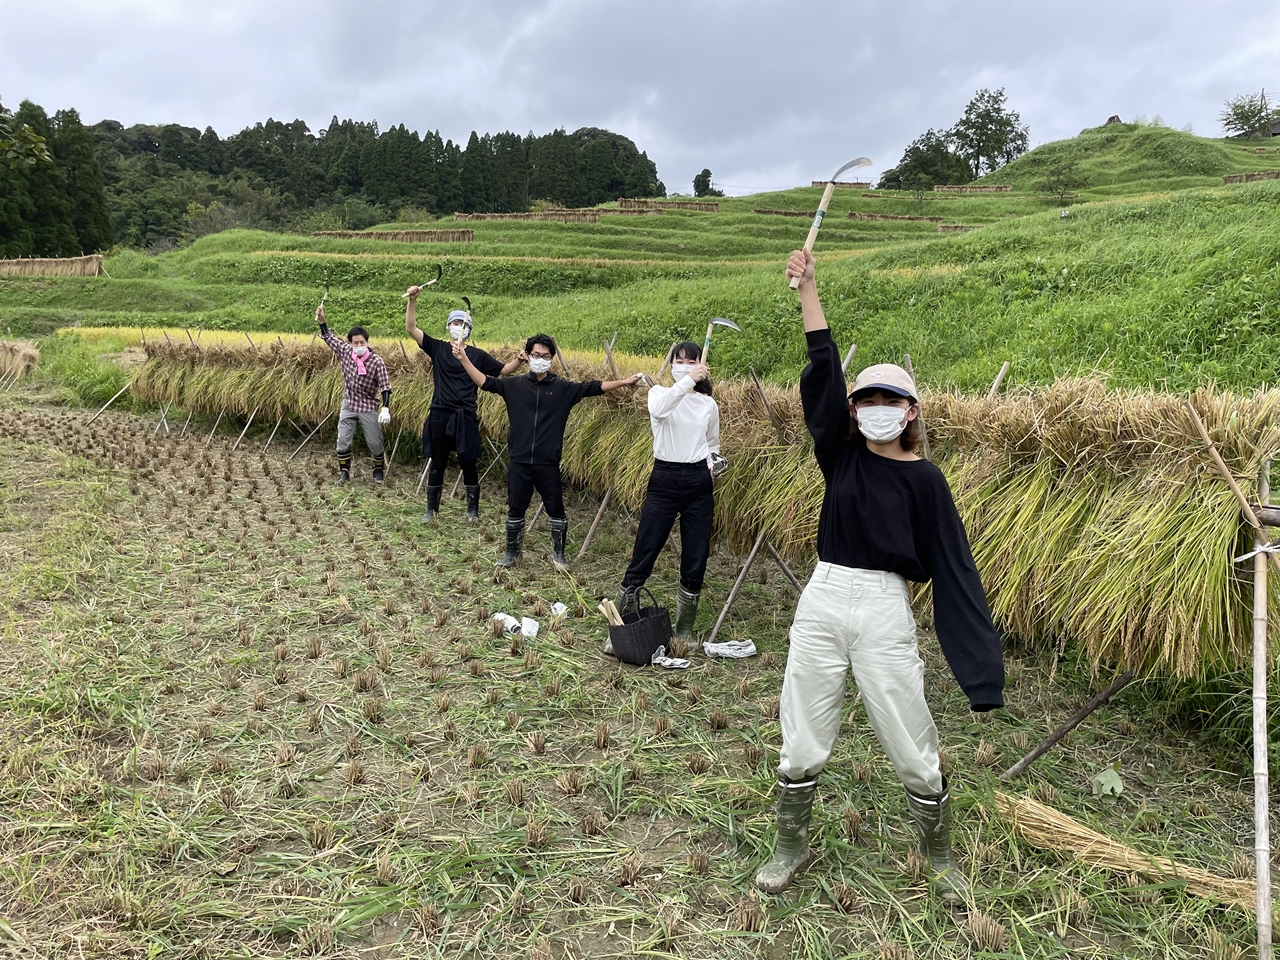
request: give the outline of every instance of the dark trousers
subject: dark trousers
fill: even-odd
[[[510,519],[524,519],[535,488],[541,497],[549,519],[564,519],[566,515],[562,495],[562,483],[559,464],[529,464],[512,461],[508,467],[508,506]]]
[[[428,486],[438,486],[442,485],[450,453],[456,452],[456,438],[446,432],[449,417],[430,415],[427,422],[432,460],[428,473]],[[476,459],[464,461],[459,457],[458,464],[462,472],[464,483],[468,485],[475,485],[479,483]]]
[[[649,480],[631,560],[622,582],[623,587],[640,587],[646,582],[678,516],[681,530],[681,584],[686,590],[696,593],[701,591],[708,560],[714,509],[712,479],[706,462],[678,463],[656,460]]]

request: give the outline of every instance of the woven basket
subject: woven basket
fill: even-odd
[[[640,666],[648,666],[656,649],[670,642],[673,634],[670,614],[667,609],[658,605],[651,592],[644,588],[643,593],[647,595],[650,605],[640,608],[638,613],[629,613],[623,616],[622,626],[610,625],[608,629],[614,656],[622,662]]]

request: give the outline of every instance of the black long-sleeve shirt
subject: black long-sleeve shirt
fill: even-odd
[[[477,401],[477,387],[465,370],[458,358],[453,355],[451,342],[434,338],[424,333],[420,349],[431,357],[434,388],[431,406],[433,412],[450,414],[460,409],[475,410]],[[470,344],[465,349],[473,365],[487,376],[500,376],[504,365],[483,350]]]
[[[540,381],[533,372],[522,376],[505,378],[487,377],[482,389],[504,397],[509,419],[508,443],[512,462],[546,465],[560,463],[567,419],[573,407],[584,398],[603,395],[602,381],[571,381],[561,379],[549,373]]]
[[[928,460],[894,460],[871,452],[859,432],[850,438],[850,413],[840,355],[828,329],[806,332],[810,362],[801,375],[800,392],[807,426],[813,438],[815,454],[826,483],[819,522],[817,547],[820,560],[842,566],[894,572],[913,582],[933,582],[935,628],[942,651],[974,710],[983,711],[1003,706],[1004,669],[1002,651],[962,521],[942,472]]]

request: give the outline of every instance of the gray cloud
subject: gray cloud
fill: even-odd
[[[0,0],[0,19],[9,37],[57,38],[57,43],[6,43],[0,66],[0,92],[9,106],[29,98],[52,110],[74,105],[86,120],[212,125],[224,136],[265,118],[302,119],[318,130],[334,115],[434,130],[463,143],[472,129],[544,132],[555,127],[604,126],[628,134],[654,159],[669,189],[688,191],[693,174],[708,165],[732,193],[788,187],[822,177],[855,154],[872,156],[877,171],[894,164],[906,143],[928,127],[949,127],[978,87],[1003,85],[1038,143],[1070,136],[1116,112],[1126,119],[1141,114],[1214,136],[1223,99],[1270,84],[1280,92],[1280,10],[1243,2],[1140,4],[1080,0],[1066,11],[1043,4],[907,2],[892,7],[861,2],[785,3],[772,0],[574,0],[438,2],[395,0],[193,4],[147,0],[111,3]]]

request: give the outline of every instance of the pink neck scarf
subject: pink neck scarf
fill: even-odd
[[[365,365],[366,359],[370,354],[366,351],[365,356],[358,355],[353,351],[353,358],[357,366],[358,374],[363,376],[367,373]]]

